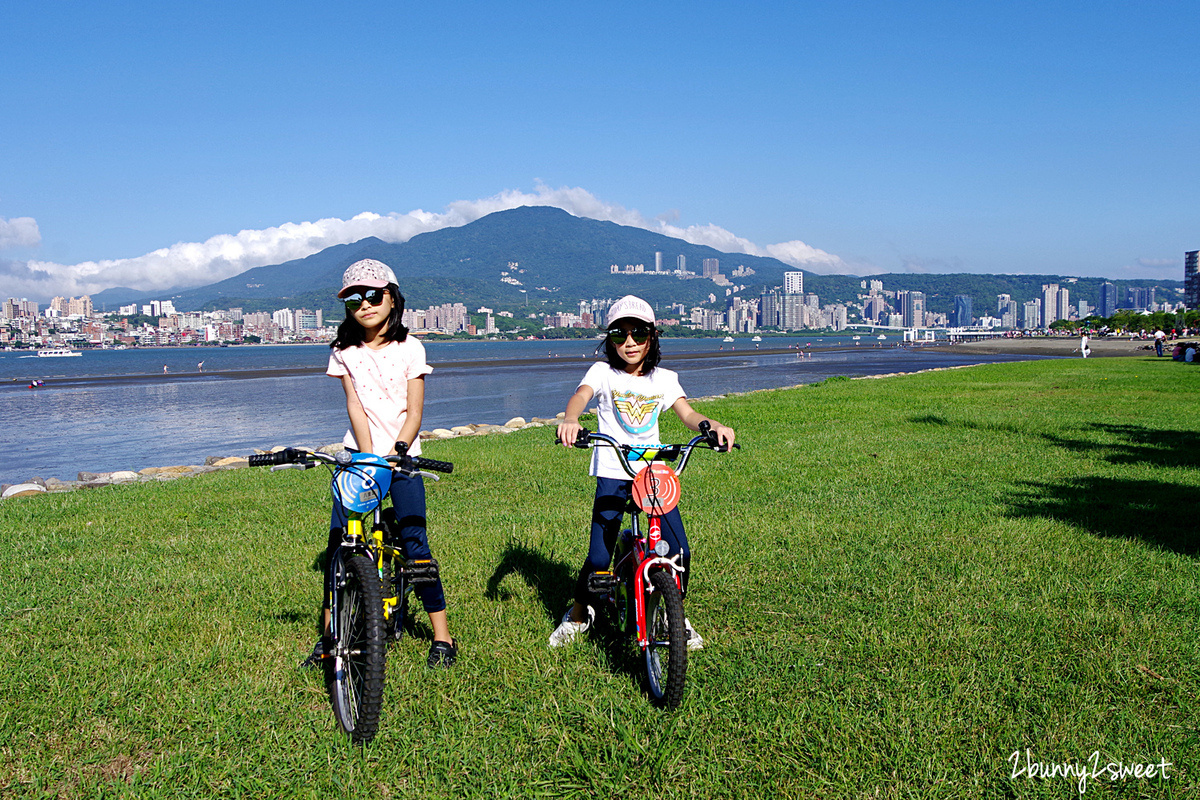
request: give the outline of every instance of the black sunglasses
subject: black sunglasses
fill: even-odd
[[[346,309],[350,312],[356,311],[365,303],[369,305],[377,307],[381,304],[386,292],[384,289],[370,289],[361,294],[356,293],[348,296],[344,299]]]
[[[651,328],[644,326],[637,326],[628,331],[619,328],[611,328],[607,330],[607,337],[615,344],[623,344],[626,340],[628,336],[632,336],[636,344],[640,345],[645,343],[650,337],[652,332]]]

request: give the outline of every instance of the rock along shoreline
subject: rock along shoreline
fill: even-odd
[[[56,493],[114,485],[170,481],[186,477],[248,467],[248,458],[239,456],[211,456],[206,458],[204,464],[145,468],[139,471],[125,470],[97,473],[80,471],[75,481],[66,481],[55,478],[34,477],[24,483],[0,485],[0,499]],[[512,432],[528,428],[544,427],[557,424],[557,418],[533,418],[528,421],[521,417],[514,417],[503,425],[487,424],[473,424],[423,431],[419,434],[423,441],[447,439],[469,436]],[[311,449],[330,454],[340,451],[345,447],[340,442]],[[256,453],[275,452],[286,448],[282,444],[267,450],[255,450]]]

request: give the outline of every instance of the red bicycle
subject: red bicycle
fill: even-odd
[[[630,514],[631,526],[620,533],[614,549],[612,570],[593,573],[589,578],[588,589],[602,599],[612,625],[624,635],[633,632],[644,657],[648,688],[654,702],[673,710],[681,703],[687,667],[687,645],[680,577],[684,571],[679,552],[668,559],[669,545],[661,536],[661,517],[677,506],[682,493],[679,479],[696,447],[725,452],[707,421],[700,423],[700,434],[685,444],[638,446],[620,444],[608,435],[581,430],[573,445],[580,448],[612,447],[624,471],[633,479],[631,499],[625,511]],[[629,462],[650,462],[640,471]],[[639,512],[644,513],[647,521],[643,528]],[[674,469],[669,463],[679,461]]]

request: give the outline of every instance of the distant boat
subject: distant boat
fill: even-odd
[[[723,340],[723,342],[734,342],[735,340],[730,336],[726,336]]]
[[[885,335],[881,334],[876,338],[879,340],[884,340],[888,337]]]
[[[751,341],[754,342],[760,342],[762,341],[762,337],[757,335],[753,337]]]
[[[40,349],[36,352],[38,357],[78,357],[82,355],[80,352],[73,351],[66,347],[52,347]]]
[[[852,337],[852,340],[857,341],[861,339],[861,336],[857,335],[856,335]]]

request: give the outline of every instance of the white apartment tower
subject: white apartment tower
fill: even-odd
[[[790,294],[801,295],[804,293],[803,286],[803,273],[798,271],[790,271],[784,273],[784,294]]]

